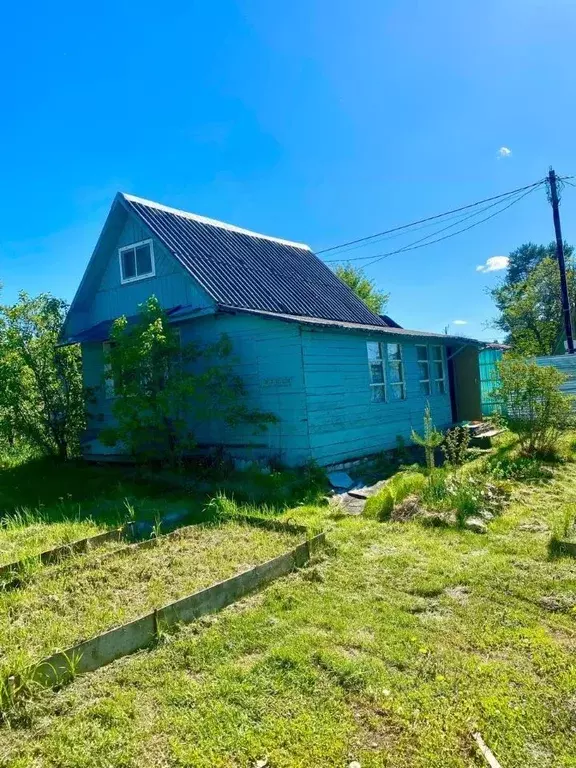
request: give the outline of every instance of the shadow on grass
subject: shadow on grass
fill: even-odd
[[[175,496],[173,490],[160,483],[148,483],[140,477],[133,467],[113,465],[94,465],[79,461],[62,462],[50,457],[34,458],[22,464],[0,470],[0,519],[23,515],[36,516],[46,522],[93,519],[104,525],[117,525],[119,520],[128,516],[129,512],[124,503],[125,498],[133,503],[138,517],[138,500],[169,500]]]

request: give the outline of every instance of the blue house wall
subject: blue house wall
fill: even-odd
[[[114,319],[124,314],[128,316],[136,314],[139,310],[139,305],[152,295],[156,296],[163,308],[168,309],[178,306],[208,307],[213,305],[213,301],[164,247],[157,239],[151,237],[145,226],[134,215],[128,215],[117,240],[103,257],[107,263],[99,283],[94,292],[88,319],[91,326],[105,320]],[[148,239],[153,239],[155,266],[155,276],[128,283],[122,285],[118,253],[119,248]]]
[[[393,334],[329,331],[306,328],[302,333],[302,346],[311,458],[324,465],[364,456],[395,447],[399,435],[409,444],[412,427],[421,432],[425,406],[429,401],[436,427],[448,427],[452,421],[452,410],[446,370],[446,394],[439,394],[432,380],[432,395],[421,394],[416,344],[430,344],[430,339],[401,337]],[[367,341],[379,341],[383,343],[401,343],[406,387],[406,399],[373,402],[366,345]]]

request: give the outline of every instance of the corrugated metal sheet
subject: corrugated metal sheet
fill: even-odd
[[[502,345],[492,344],[487,344],[479,355],[480,382],[481,388],[482,414],[487,417],[502,410],[502,405],[496,394],[500,384],[500,379],[498,369],[498,364],[503,355]]]
[[[566,381],[560,388],[564,393],[576,396],[576,355],[569,355],[565,355],[538,357],[533,360],[542,366],[552,366],[563,373],[568,377]],[[574,405],[576,410],[576,399]]]
[[[385,320],[369,311],[366,307],[307,246],[267,237],[199,217],[126,195],[120,197],[128,208],[135,213],[219,305],[298,316],[320,318],[386,328]]]

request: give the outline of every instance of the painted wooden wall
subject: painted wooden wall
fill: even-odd
[[[125,284],[121,283],[118,249],[124,246],[150,238],[148,232],[142,223],[134,215],[129,215],[114,246],[109,248],[104,256],[106,263],[102,276],[94,292],[89,312],[89,325],[94,325],[104,320],[114,319],[124,314],[128,316],[137,314],[139,305],[152,295],[157,297],[162,307],[168,309],[177,306],[209,307],[213,305],[212,300],[200,286],[191,278],[177,261],[158,241],[154,238],[155,276]]]
[[[402,344],[406,385],[406,399],[386,402],[373,402],[371,390],[366,344],[367,340],[395,343],[399,341],[399,336],[379,334],[371,335],[307,329],[302,331],[304,374],[307,396],[307,406],[311,455],[320,464],[338,463],[347,459],[376,453],[396,446],[398,434],[409,443],[412,426],[421,432],[425,404],[429,400],[436,426],[448,427],[452,420],[451,405],[447,387],[446,395],[438,394],[433,388],[432,396],[421,395],[419,387],[419,369],[417,363],[416,343],[426,343],[425,339],[407,341]]]
[[[277,415],[278,423],[270,425],[265,433],[256,434],[251,426],[230,427],[216,417],[193,427],[198,443],[220,447],[235,458],[256,459],[276,458],[287,465],[298,466],[312,459],[323,465],[376,453],[396,446],[399,434],[409,443],[411,428],[421,431],[426,400],[430,402],[435,423],[440,428],[448,427],[452,420],[450,397],[434,390],[429,398],[420,392],[416,348],[417,339],[402,344],[407,399],[385,402],[372,402],[366,343],[368,339],[396,343],[398,337],[311,330],[294,324],[240,314],[209,316],[180,324],[183,344],[190,341],[213,342],[224,332],[231,338],[233,349],[233,371],[243,379],[247,391],[246,405]],[[97,402],[91,410],[89,434],[92,439],[110,419],[112,401],[105,398],[101,384],[103,361],[102,344],[84,344],[83,349],[85,385],[100,388]]]
[[[182,342],[194,340],[208,343],[217,340],[223,332],[230,337],[233,349],[233,371],[241,377],[246,388],[246,404],[250,407],[275,414],[279,423],[269,425],[265,433],[254,434],[254,428],[248,425],[230,427],[217,419],[196,427],[199,442],[222,445],[229,454],[239,458],[276,458],[288,465],[302,465],[310,458],[306,414],[306,408],[299,325],[240,314],[210,316],[181,324]]]

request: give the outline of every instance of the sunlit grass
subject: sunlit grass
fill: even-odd
[[[540,477],[513,483],[511,503],[482,536],[456,528],[429,529],[417,522],[387,523],[347,516],[333,506],[313,504],[292,506],[281,516],[308,525],[322,525],[328,532],[329,547],[314,564],[219,614],[187,627],[156,648],[76,680],[61,691],[34,698],[0,734],[0,764],[16,768],[42,766],[178,766],[242,768],[267,760],[270,768],[316,766],[340,768],[355,760],[364,768],[469,768],[483,765],[470,734],[478,729],[504,767],[575,768],[574,737],[576,726],[576,560],[548,557],[548,543],[553,530],[565,524],[566,509],[576,503],[576,464],[566,460]],[[501,456],[513,455],[512,443]],[[567,443],[565,459],[573,457]]]

